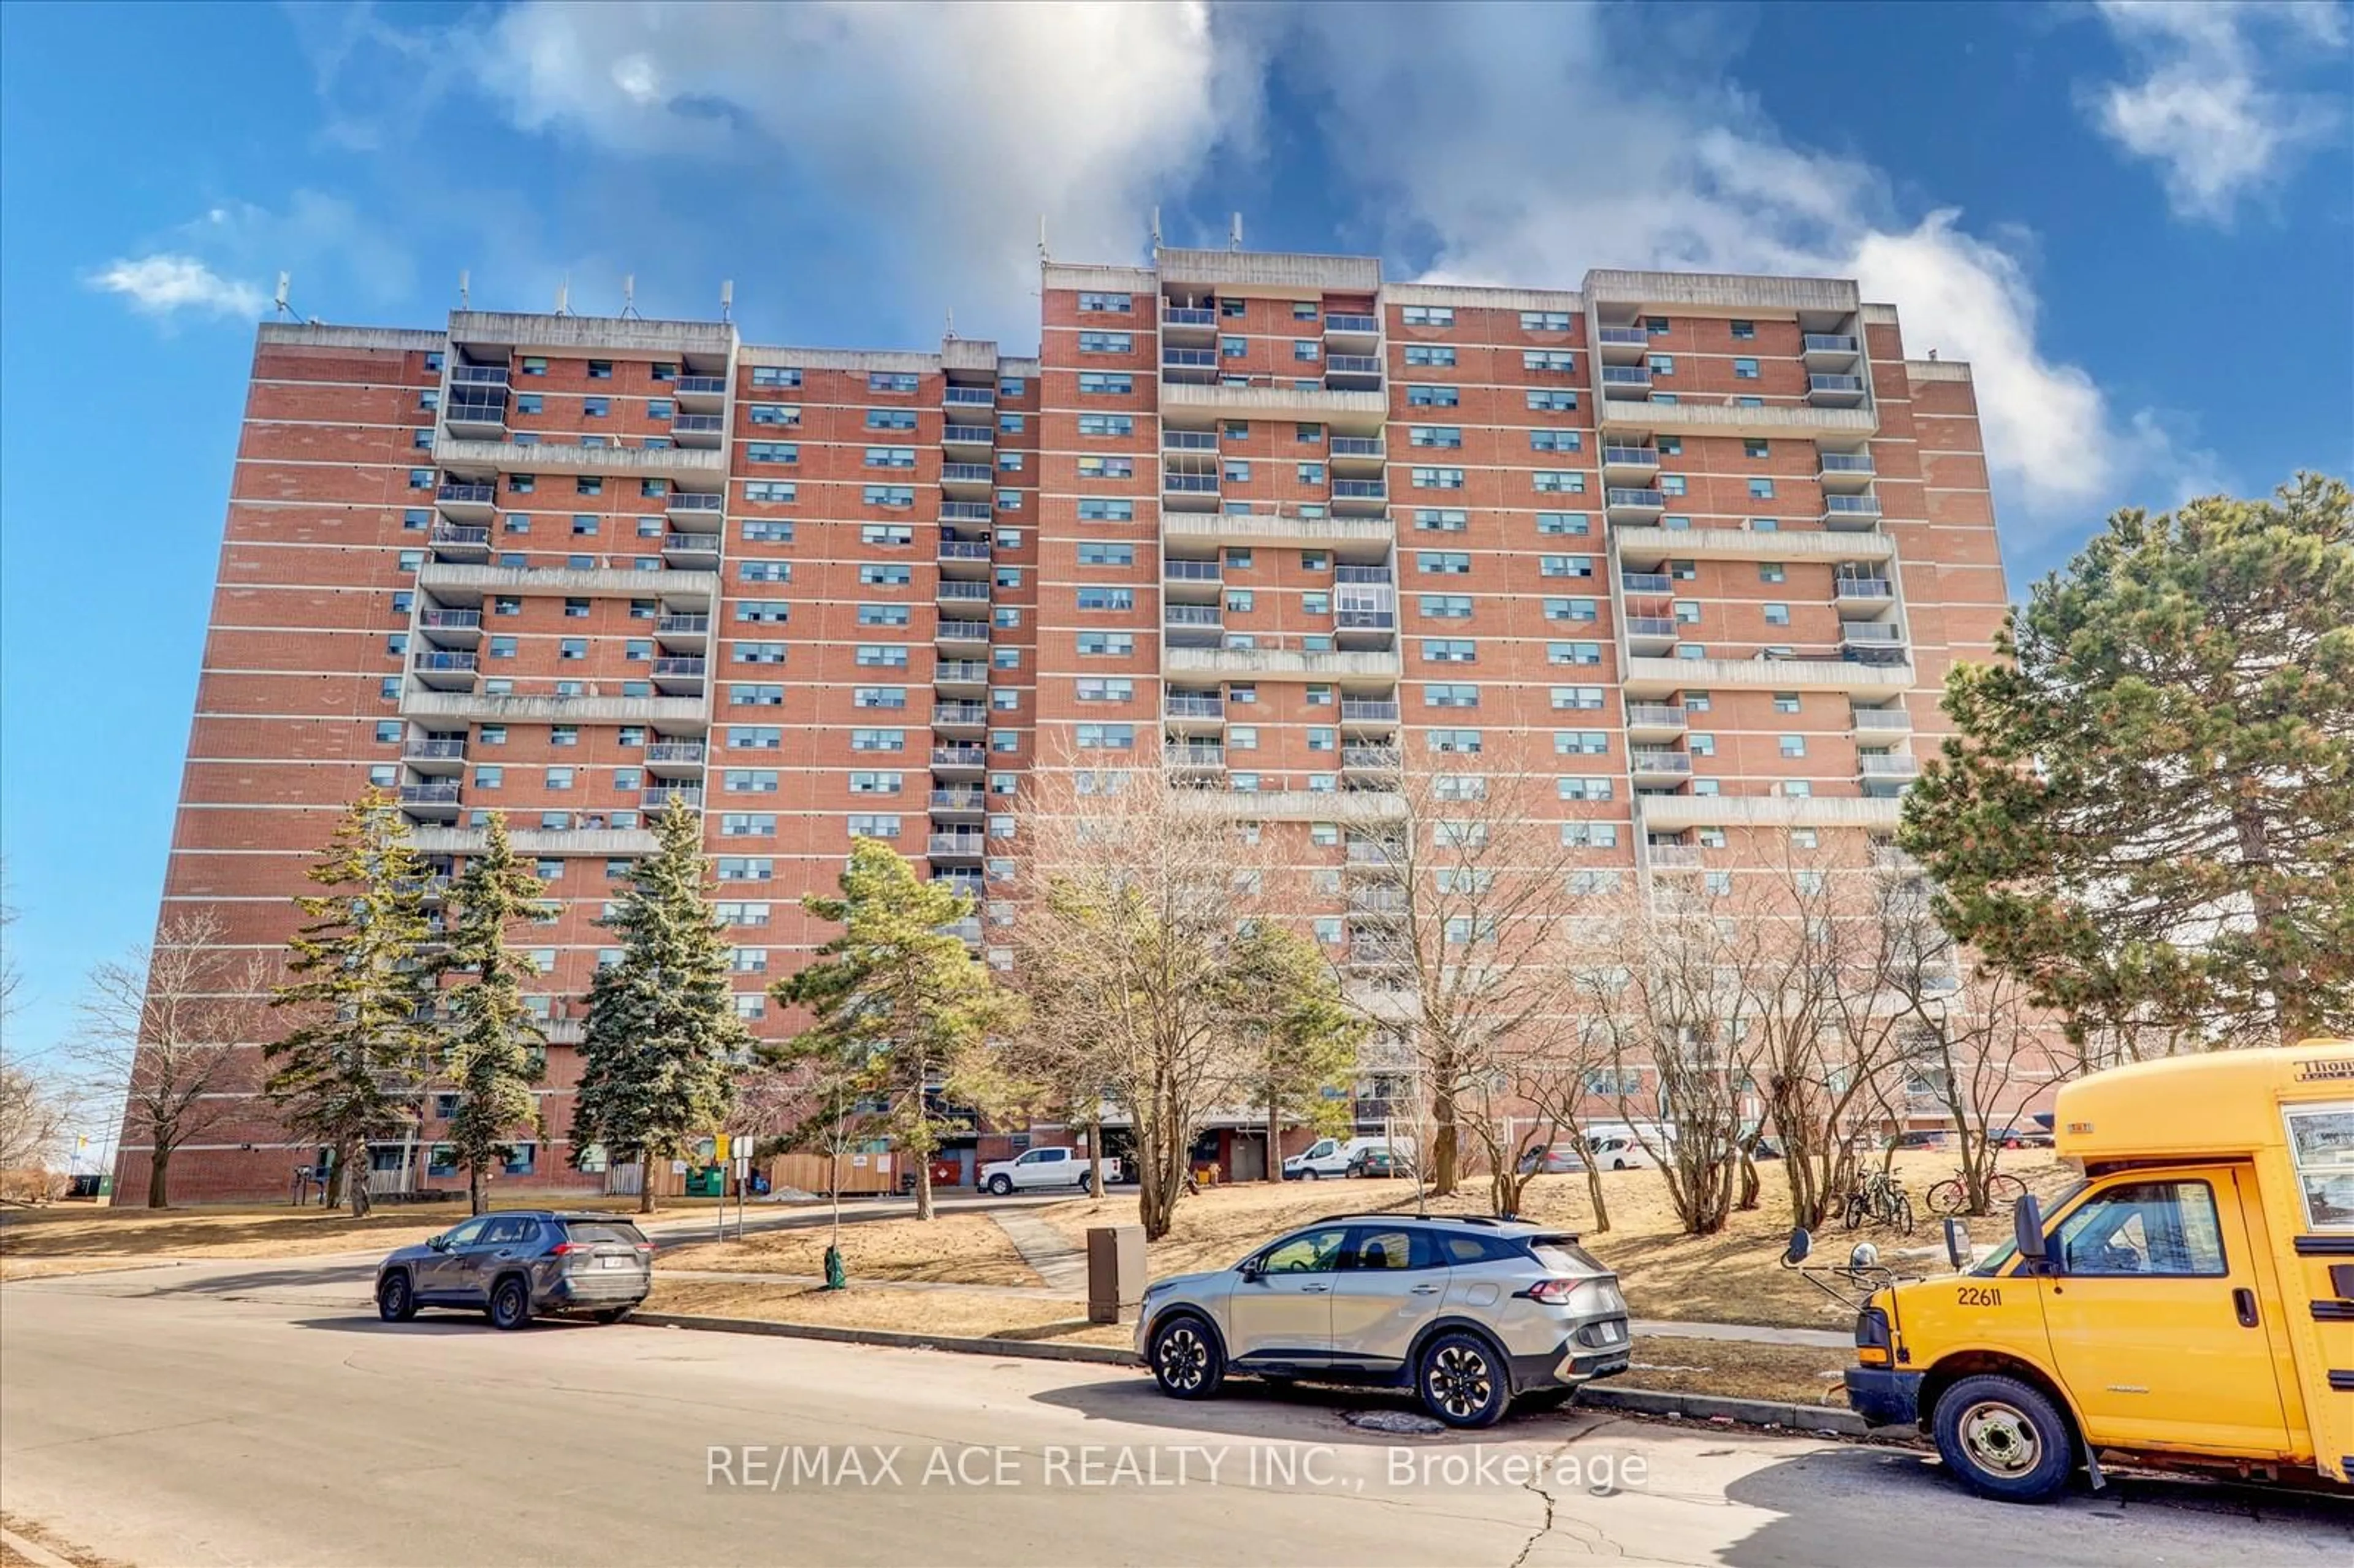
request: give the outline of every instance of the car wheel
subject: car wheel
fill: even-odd
[[[1010,1194],[1013,1190],[1013,1182],[1009,1177],[1000,1174],[990,1179],[987,1184],[987,1191],[994,1195],[1002,1196]]]
[[[1622,1158],[1615,1160],[1612,1168],[1616,1171],[1624,1171],[1629,1168],[1627,1160]]]
[[[1079,1192],[1083,1193],[1087,1192],[1090,1190],[1091,1181],[1089,1173],[1082,1172],[1078,1177],[1076,1184]]]
[[[599,1309],[592,1314],[595,1322],[608,1325],[623,1321],[636,1309],[633,1306]]]
[[[1156,1381],[1164,1393],[1179,1399],[1205,1399],[1216,1394],[1225,1374],[1225,1357],[1206,1322],[1187,1313],[1172,1319],[1157,1329],[1151,1342],[1151,1365]]]
[[[531,1302],[529,1287],[522,1277],[511,1275],[502,1279],[493,1287],[487,1310],[492,1326],[504,1330],[520,1330],[529,1325],[531,1319]]]
[[[1945,1392],[1936,1404],[1932,1423],[1937,1448],[1947,1466],[1973,1490],[1998,1500],[2030,1502],[2046,1501],[2063,1489],[2073,1463],[2073,1438],[2066,1418],[2043,1393],[2024,1382],[2006,1376],[1987,1374],[1964,1378]]]
[[[1530,1412],[1541,1412],[1557,1410],[1570,1403],[1577,1391],[1573,1387],[1554,1387],[1532,1390],[1520,1395],[1515,1402],[1518,1407]]]
[[[417,1308],[408,1277],[405,1271],[396,1271],[386,1276],[377,1286],[376,1298],[380,1319],[388,1322],[405,1322],[414,1319]]]
[[[1429,1414],[1447,1425],[1463,1429],[1490,1426],[1503,1415],[1511,1399],[1506,1370],[1490,1344],[1466,1333],[1447,1333],[1436,1338],[1424,1351],[1418,1367],[1417,1388],[1421,1402]]]
[[[1320,1181],[1321,1177],[1321,1171],[1311,1168],[1303,1171],[1302,1174],[1304,1179],[1310,1181]]]

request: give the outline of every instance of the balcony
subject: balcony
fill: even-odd
[[[1840,693],[1896,695],[1912,688],[1914,673],[1898,647],[1885,662],[1845,655],[1722,657],[1701,660],[1630,656],[1621,682],[1628,696],[1665,696],[1688,689],[1707,690],[1724,689]]]
[[[664,499],[664,508],[667,515],[675,520],[705,521],[716,526],[725,513],[725,497],[722,493],[692,492],[672,489]]]
[[[1834,576],[1835,599],[1843,607],[1857,605],[1878,605],[1883,608],[1894,604],[1893,583],[1885,577]]]
[[[725,444],[726,433],[725,417],[717,413],[703,414],[680,413],[673,416],[670,428],[673,443],[679,448],[694,450],[717,450]]]
[[[1909,754],[1892,752],[1882,753],[1866,751],[1859,756],[1859,775],[1865,779],[1897,779],[1909,780],[1918,777],[1920,766],[1918,758]]]
[[[1703,868],[1703,851],[1696,844],[1652,842],[1646,845],[1646,858],[1652,871],[1696,871]]]
[[[983,728],[989,721],[989,708],[985,703],[954,700],[936,702],[932,717],[934,728]]]
[[[970,562],[988,563],[991,557],[991,543],[987,540],[942,539],[938,545],[936,557],[942,562]]]
[[[652,668],[652,682],[657,688],[670,694],[696,694],[702,692],[707,670],[707,660],[695,656],[671,656],[653,659]]]
[[[990,638],[991,624],[989,620],[941,616],[937,627],[935,640],[937,644],[957,646],[986,646]]]
[[[993,514],[990,503],[984,502],[943,500],[938,506],[938,520],[944,523],[988,524]]]
[[[927,836],[927,855],[933,859],[947,858],[974,860],[985,858],[987,839],[983,833],[934,832]]]
[[[1408,912],[1408,895],[1404,888],[1376,885],[1362,885],[1350,889],[1348,912],[1352,916],[1390,918],[1402,916]]]
[[[1630,738],[1658,738],[1682,734],[1688,727],[1687,710],[1680,704],[1628,703],[1625,709],[1625,727]]]
[[[1638,325],[1600,325],[1596,334],[1596,344],[1606,359],[1622,361],[1629,357],[1641,358],[1649,353],[1650,338],[1646,327]]]
[[[1834,529],[1866,530],[1876,528],[1882,515],[1877,495],[1868,494],[1849,495],[1829,494],[1825,496],[1821,520],[1825,527]]]
[[[1808,400],[1813,407],[1845,408],[1860,407],[1865,401],[1866,388],[1863,378],[1860,376],[1838,374],[1810,374],[1808,379]]]
[[[1170,718],[1218,720],[1224,716],[1224,704],[1222,696],[1171,694],[1164,698],[1164,715]]]
[[[412,659],[412,668],[419,683],[431,689],[442,691],[472,692],[478,665],[475,654],[470,652],[428,650],[416,652]]]
[[[1173,591],[1197,592],[1205,590],[1214,594],[1223,587],[1223,567],[1219,560],[1202,560],[1170,558],[1163,561],[1163,581]]]
[[[686,569],[716,570],[720,557],[721,535],[716,532],[707,534],[672,532],[664,535],[662,544],[663,556],[667,563]]]
[[[1607,487],[1605,493],[1606,514],[1611,521],[1646,522],[1663,514],[1666,494],[1658,489],[1646,487]]]
[[[945,691],[950,688],[986,687],[990,666],[986,661],[946,659],[936,660],[934,680],[935,687]]]
[[[728,392],[728,379],[723,376],[699,375],[680,375],[669,385],[673,397],[681,408],[712,411],[724,405]]]
[[[485,387],[505,389],[511,385],[511,367],[506,365],[470,365],[461,364],[451,366],[450,378],[452,387]]]
[[[1672,616],[1628,615],[1623,620],[1629,652],[1636,655],[1657,656],[1671,649],[1681,633],[1680,623]]]
[[[649,768],[701,768],[706,760],[707,749],[705,743],[699,740],[661,740],[649,744],[644,754],[644,761]]]
[[[1400,719],[1400,705],[1395,700],[1353,699],[1344,697],[1340,704],[1340,718],[1342,726],[1363,726],[1378,724],[1395,725]]]
[[[477,609],[427,608],[419,611],[419,634],[433,646],[450,648],[472,648],[479,644],[482,614]]]
[[[1197,640],[1193,645],[1200,645],[1199,640],[1204,638],[1214,641],[1223,626],[1223,611],[1220,606],[1170,603],[1163,606],[1163,631],[1189,635]]]
[[[1353,471],[1383,464],[1386,459],[1385,442],[1379,436],[1334,436],[1330,438],[1328,447],[1330,461],[1336,472],[1344,467]]]
[[[662,614],[655,622],[656,637],[668,647],[677,650],[701,651],[706,646],[712,620],[706,614]]]
[[[1215,432],[1164,429],[1162,436],[1162,450],[1172,451],[1215,451],[1218,446],[1218,438]]]
[[[1616,445],[1605,444],[1602,453],[1603,475],[1606,484],[1628,481],[1641,481],[1656,474],[1659,467],[1659,452],[1654,445]]]
[[[1600,370],[1606,396],[1637,396],[1647,398],[1652,387],[1652,374],[1648,365],[1606,365]]]
[[[951,775],[983,772],[987,764],[987,753],[983,746],[936,746],[931,749],[929,765],[935,772]]]
[[[1172,471],[1163,469],[1162,488],[1165,495],[1172,497],[1199,497],[1214,507],[1221,491],[1221,480],[1218,474]]]
[[[1170,745],[1163,748],[1162,758],[1164,769],[1194,772],[1221,770],[1225,766],[1225,750],[1221,745]]]
[[[987,495],[994,488],[996,472],[991,464],[948,461],[941,465],[940,482],[944,493]]]
[[[1622,571],[1620,575],[1621,590],[1629,595],[1664,596],[1672,594],[1674,579],[1668,574],[1634,571]]]
[[[490,554],[490,530],[485,526],[440,524],[432,530],[429,539],[438,560],[462,563],[479,563],[487,561]]]
[[[496,486],[488,483],[444,482],[436,490],[437,507],[443,516],[461,523],[486,523],[496,512]]]
[[[943,388],[942,406],[950,409],[993,409],[997,399],[997,390],[993,385],[982,387],[950,385]]]
[[[979,787],[935,788],[928,792],[928,810],[935,815],[981,815],[986,810],[986,796]]]
[[[404,747],[402,760],[420,772],[450,773],[461,770],[466,756],[467,742],[461,738],[433,737],[429,738],[410,738]]]
[[[1204,331],[1215,332],[1217,322],[1216,311],[1211,308],[1164,304],[1161,313],[1161,323],[1165,334],[1196,335]]]
[[[1829,372],[1852,366],[1861,352],[1860,339],[1850,335],[1810,333],[1803,335],[1802,353],[1809,370]]]
[[[454,779],[404,785],[399,789],[399,803],[404,812],[420,819],[444,821],[455,820],[460,810],[461,785]]]
[[[1216,372],[1193,371],[1191,382],[1173,373],[1164,374],[1161,400],[1162,417],[1194,425],[1215,419],[1325,423],[1335,433],[1371,435],[1382,430],[1389,417],[1388,397],[1377,388],[1344,389],[1331,385],[1329,364],[1325,381],[1260,375],[1231,384],[1214,378]],[[1374,374],[1362,379],[1378,382],[1378,364]]]
[[[1334,338],[1378,338],[1381,333],[1381,323],[1376,315],[1369,313],[1326,312],[1323,322],[1324,334],[1328,341]]]
[[[1858,731],[1909,733],[1914,728],[1909,710],[1902,704],[1885,708],[1867,707],[1850,709],[1851,726]]]
[[[1344,772],[1394,773],[1402,766],[1402,754],[1395,746],[1345,746],[1341,749],[1341,766]]]
[[[1351,867],[1384,871],[1394,870],[1405,857],[1402,851],[1378,840],[1351,838],[1345,842],[1344,863]]]
[[[1382,383],[1383,363],[1378,356],[1370,355],[1329,354],[1324,362],[1326,388],[1334,391],[1378,392]]]
[[[504,439],[506,429],[506,405],[504,391],[463,397],[453,390],[451,401],[444,406],[441,416],[444,427],[453,436],[467,439],[498,440]]]
[[[1360,516],[1381,514],[1386,506],[1386,481],[1376,479],[1333,479],[1331,483],[1331,493],[1335,512],[1341,514]]]
[[[987,603],[991,598],[991,585],[986,581],[969,581],[943,577],[937,585],[936,597],[941,602],[960,601]]]
[[[675,804],[693,810],[702,810],[705,800],[705,790],[701,786],[669,784],[649,784],[642,793],[642,804],[648,813],[658,813]]]
[[[1638,782],[1653,782],[1688,779],[1693,770],[1691,754],[1678,750],[1650,747],[1631,747],[1628,759],[1630,775]]]
[[[1827,491],[1839,490],[1851,492],[1867,487],[1876,475],[1876,463],[1869,450],[1861,452],[1823,451],[1819,454],[1818,481]]]
[[[941,437],[943,448],[963,450],[993,448],[995,438],[994,427],[984,425],[961,425],[951,423],[944,427]]]
[[[1201,380],[1215,376],[1219,356],[1214,349],[1164,346],[1161,355],[1161,366],[1165,376],[1173,373],[1179,376]]]
[[[1840,641],[1844,645],[1900,646],[1905,641],[1903,626],[1894,623],[1879,621],[1842,621],[1840,627]]]

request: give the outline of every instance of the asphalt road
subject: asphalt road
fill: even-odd
[[[0,1287],[0,1507],[88,1552],[132,1564],[657,1563],[1469,1563],[1542,1568],[1603,1556],[1685,1564],[1911,1564],[2345,1563],[2354,1560],[2354,1515],[2334,1501],[2192,1483],[2131,1480],[2033,1512],[1971,1499],[1915,1453],[1576,1414],[1511,1420],[1480,1443],[1366,1432],[1341,1418],[1380,1400],[1249,1388],[1206,1406],[1164,1401],[1143,1377],[1109,1369],[637,1328],[551,1325],[500,1335],[469,1314],[386,1327],[366,1310],[366,1273],[341,1260],[307,1266],[222,1265],[26,1282]]]

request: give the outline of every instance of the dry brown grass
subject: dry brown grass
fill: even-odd
[[[1582,1234],[1589,1249],[1617,1272],[1635,1317],[1844,1329],[1852,1315],[1777,1263],[1790,1228],[1787,1190],[1778,1161],[1762,1164],[1759,1208],[1734,1213],[1723,1230],[1710,1237],[1686,1237],[1678,1227],[1661,1175],[1646,1170],[1602,1173],[1612,1228],[1596,1232],[1583,1175],[1546,1176],[1532,1182],[1522,1208],[1525,1217]],[[1414,1190],[1403,1181],[1257,1183],[1213,1190],[1178,1203],[1170,1234],[1149,1247],[1152,1277],[1232,1266],[1260,1242],[1292,1227],[1336,1213],[1414,1211]],[[1819,1255],[1842,1257],[1852,1240],[1872,1240],[1886,1253],[1918,1247],[1924,1257],[1890,1261],[1923,1273],[1945,1267],[1938,1227],[1920,1201],[1930,1185],[1952,1173],[1952,1157],[1933,1150],[1900,1154],[1895,1170],[1913,1193],[1920,1221],[1911,1238],[1868,1227],[1853,1234],[1834,1229],[1824,1240]],[[1047,1206],[1035,1212],[1082,1246],[1089,1226],[1136,1223],[1133,1196],[1117,1194]],[[2011,1153],[2003,1166],[2046,1197],[2071,1179],[2046,1151]],[[1485,1213],[1487,1187],[1477,1180],[1449,1199],[1431,1201],[1432,1213]],[[1971,1222],[1980,1242],[2007,1233],[2007,1216]]]
[[[978,1339],[1037,1340],[1128,1346],[1133,1330],[1126,1325],[1088,1325],[1080,1304],[953,1289],[915,1290],[853,1285],[838,1293],[810,1287],[666,1279],[659,1277],[646,1307],[651,1310]]]
[[[1005,1234],[986,1215],[948,1213],[928,1222],[903,1219],[861,1221],[842,1226],[840,1245],[851,1278],[944,1282],[976,1285],[1039,1287],[1043,1282],[1023,1262]],[[830,1229],[816,1226],[751,1234],[743,1241],[692,1243],[663,1251],[660,1263],[666,1267],[813,1276],[822,1275]]]
[[[1659,1336],[1637,1336],[1632,1342],[1629,1370],[1604,1385],[1846,1408],[1841,1373],[1852,1358],[1844,1351]]]

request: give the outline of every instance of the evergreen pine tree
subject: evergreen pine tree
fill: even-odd
[[[818,918],[844,926],[807,967],[770,989],[780,1001],[810,1010],[813,1022],[779,1056],[822,1056],[847,1066],[864,1098],[882,1107],[874,1119],[891,1135],[896,1155],[914,1165],[918,1219],[933,1218],[929,1158],[953,1123],[940,1115],[940,1100],[988,1108],[1002,1099],[1002,1088],[986,1042],[990,1033],[1011,1025],[1015,1007],[959,937],[945,928],[972,914],[973,901],[942,884],[917,880],[909,863],[883,840],[854,838],[838,897],[808,896],[802,906]]]
[[[274,990],[271,1006],[289,1009],[300,1022],[263,1053],[270,1069],[263,1088],[292,1132],[334,1150],[335,1183],[346,1192],[355,1216],[367,1213],[367,1141],[413,1128],[418,1122],[418,1097],[434,1044],[429,1015],[432,984],[420,951],[428,932],[422,904],[425,866],[408,842],[408,828],[392,796],[371,789],[350,807],[306,878],[330,891],[296,899],[308,920],[290,944],[289,981]]]
[[[504,813],[490,813],[484,844],[450,890],[451,925],[448,946],[433,968],[458,981],[443,993],[453,1022],[444,1044],[443,1073],[455,1088],[456,1108],[447,1135],[466,1171],[472,1213],[483,1213],[485,1169],[503,1160],[517,1135],[544,1136],[545,1127],[531,1088],[544,1072],[545,1036],[525,1004],[523,988],[526,967],[507,943],[507,932],[544,897],[541,883],[513,853]]]
[[[2077,1034],[2115,1034],[2128,1051],[2146,1032],[2168,1045],[2295,1042],[2300,1035],[2354,1032],[2354,508],[2343,482],[2306,474],[2268,501],[2201,498],[2168,515],[2124,509],[2062,573],[2039,583],[1998,644],[2003,662],[1956,669],[1945,702],[1959,731],[1908,795],[1903,841],[1940,885],[1939,919],[1992,963],[2033,983],[2036,1002],[2060,1008]]]
[[[684,1157],[695,1139],[719,1131],[733,1103],[736,1068],[748,1057],[753,1037],[737,1014],[729,980],[730,944],[706,898],[701,816],[674,800],[654,821],[657,850],[633,865],[620,909],[603,924],[621,938],[622,959],[599,971],[591,985],[571,1131],[572,1160],[577,1166],[590,1146],[602,1146],[611,1159],[639,1160],[643,1173],[640,1212],[653,1212],[660,1163]]]

